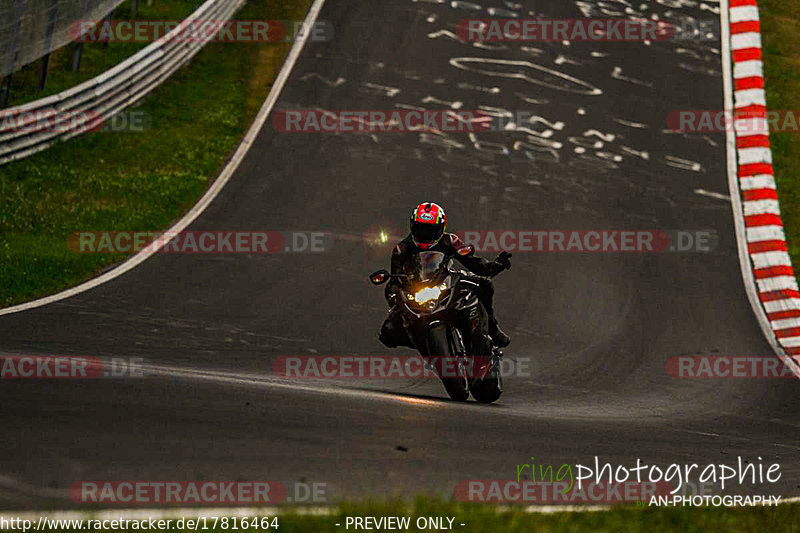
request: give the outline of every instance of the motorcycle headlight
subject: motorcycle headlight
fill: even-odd
[[[441,293],[447,286],[443,283],[439,285],[434,287],[426,287],[420,290],[414,295],[414,299],[418,304],[423,304],[430,301],[435,301],[440,297]]]

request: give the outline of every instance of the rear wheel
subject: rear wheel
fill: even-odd
[[[460,363],[452,347],[446,327],[442,326],[428,331],[428,353],[435,368],[450,398],[455,401],[466,401],[469,395],[469,391],[466,371]]]
[[[499,399],[503,392],[503,384],[501,375],[499,358],[493,353],[492,368],[486,376],[482,379],[473,381],[470,387],[470,390],[475,400],[480,403],[491,403]]]

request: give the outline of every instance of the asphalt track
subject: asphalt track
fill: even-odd
[[[307,43],[276,108],[393,109],[397,104],[438,109],[460,100],[463,109],[492,108],[533,112],[565,126],[550,136],[562,146],[548,151],[522,132],[481,132],[477,147],[467,135],[278,133],[269,120],[231,181],[190,229],[321,231],[358,237],[377,224],[402,228],[411,207],[426,198],[446,205],[452,229],[659,229],[716,230],[720,244],[713,253],[613,254],[516,253],[513,268],[496,279],[498,316],[514,339],[506,357],[532,360],[533,377],[508,376],[505,395],[495,406],[450,403],[436,381],[294,383],[271,376],[272,361],[283,355],[388,354],[375,337],[385,310],[382,291],[368,285],[366,274],[388,263],[388,250],[371,248],[358,239],[337,239],[326,253],[231,255],[158,255],[108,284],[41,308],[0,317],[0,350],[6,354],[77,355],[144,358],[147,364],[206,370],[205,378],[153,373],[138,379],[7,381],[0,388],[3,452],[0,456],[0,505],[6,509],[75,507],[64,490],[77,480],[145,480],[260,479],[327,482],[334,498],[427,492],[450,495],[460,479],[512,479],[520,462],[588,464],[595,455],[613,464],[736,463],[737,456],[781,463],[782,479],[775,485],[733,492],[800,495],[796,382],[792,380],[676,380],[665,373],[665,361],[676,355],[772,355],[747,301],[737,258],[730,203],[694,192],[698,188],[727,195],[725,136],[664,133],[666,116],[675,109],[723,109],[719,42],[611,43],[535,43],[480,47],[435,33],[505,3],[484,1],[480,11],[409,0],[328,0],[320,16],[337,30],[333,43]],[[579,17],[573,2],[541,0],[516,11],[523,16]],[[584,81],[582,85],[532,67],[486,62],[487,58],[530,62]],[[709,18],[712,12],[681,6],[670,13]],[[654,1],[645,11],[665,17],[666,7]],[[603,94],[587,94],[586,83]],[[530,125],[541,133],[545,122]]]

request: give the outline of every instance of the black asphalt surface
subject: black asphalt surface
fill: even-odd
[[[686,135],[667,132],[666,116],[677,109],[723,109],[720,40],[652,43],[508,43],[477,46],[451,37],[461,19],[491,16],[490,7],[510,9],[520,16],[580,17],[578,6],[563,1],[499,2],[440,4],[407,0],[327,0],[320,17],[336,28],[333,42],[307,44],[275,108],[372,109],[417,108],[531,112],[545,119],[524,125],[540,135],[524,131],[433,134],[360,134],[278,133],[270,119],[229,184],[190,229],[321,231],[339,236],[325,253],[197,255],[160,254],[108,284],[41,308],[0,317],[0,349],[3,353],[142,358],[149,365],[208,370],[206,378],[149,374],[137,379],[5,381],[0,387],[3,452],[0,456],[0,504],[4,509],[77,507],[62,491],[78,480],[268,480],[326,482],[333,498],[437,492],[449,497],[461,479],[513,479],[519,463],[588,464],[596,456],[611,464],[736,463],[737,457],[781,464],[782,479],[774,485],[740,488],[729,493],[800,495],[797,382],[790,379],[674,379],[664,371],[668,358],[681,355],[772,355],[748,303],[737,258],[731,205],[725,200],[695,193],[696,188],[728,195],[724,134]],[[370,286],[366,275],[388,264],[389,247],[368,246],[359,237],[377,226],[404,229],[411,207],[428,198],[446,206],[451,230],[643,229],[716,231],[720,243],[711,253],[514,253],[512,269],[496,278],[498,317],[513,339],[505,357],[530,362],[531,376],[507,376],[505,394],[494,406],[450,403],[438,382],[410,380],[293,382],[272,376],[272,361],[287,355],[391,354],[376,339],[386,308],[381,289]],[[713,17],[710,11],[643,1],[643,15]],[[251,377],[237,381],[217,373]]]

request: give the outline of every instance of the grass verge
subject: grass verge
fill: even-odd
[[[453,531],[484,532],[523,533],[538,532],[542,533],[605,532],[648,533],[652,532],[667,533],[671,532],[694,533],[723,531],[727,533],[771,531],[790,532],[800,528],[800,504],[788,504],[775,507],[727,508],[702,507],[698,508],[684,507],[641,508],[633,507],[618,508],[608,511],[549,513],[527,513],[520,509],[499,510],[487,505],[448,502],[419,498],[411,508],[402,503],[361,503],[344,505],[331,515],[303,514],[289,511],[269,520],[270,529],[284,533],[312,532],[317,533],[364,530],[346,522],[348,517],[408,517],[408,527],[394,528],[379,528],[372,524],[371,530],[384,531],[437,531],[437,527],[426,527],[424,523],[417,524],[417,519],[429,517],[443,519],[444,526],[451,526]],[[219,520],[214,528],[214,518],[207,518],[205,522],[198,522],[199,529],[211,533],[221,533],[235,529],[233,519],[229,518],[225,528]],[[177,527],[178,517],[174,517],[170,531],[183,531],[187,529],[185,520],[182,528]],[[52,531],[71,532],[80,529],[66,527]],[[235,524],[241,531],[242,525],[240,517]],[[248,527],[254,522],[250,516]],[[454,519],[451,524],[446,518]]]
[[[800,29],[800,0],[759,0],[763,44],[768,109],[772,111],[791,110],[796,114],[800,108],[800,42],[797,38],[797,34]],[[772,131],[770,136],[778,191],[790,254],[795,267],[800,267],[800,178],[800,134],[796,132],[778,132]]]
[[[151,123],[145,131],[94,132],[60,144],[24,160],[0,166],[0,282],[0,308],[53,293],[86,280],[108,266],[124,259],[125,254],[76,254],[67,247],[67,236],[75,231],[108,230],[153,231],[163,230],[196,203],[241,139],[271,87],[291,43],[244,43],[210,43],[190,62],[137,106],[136,112]],[[310,0],[250,0],[238,14],[237,19],[303,20]]]

